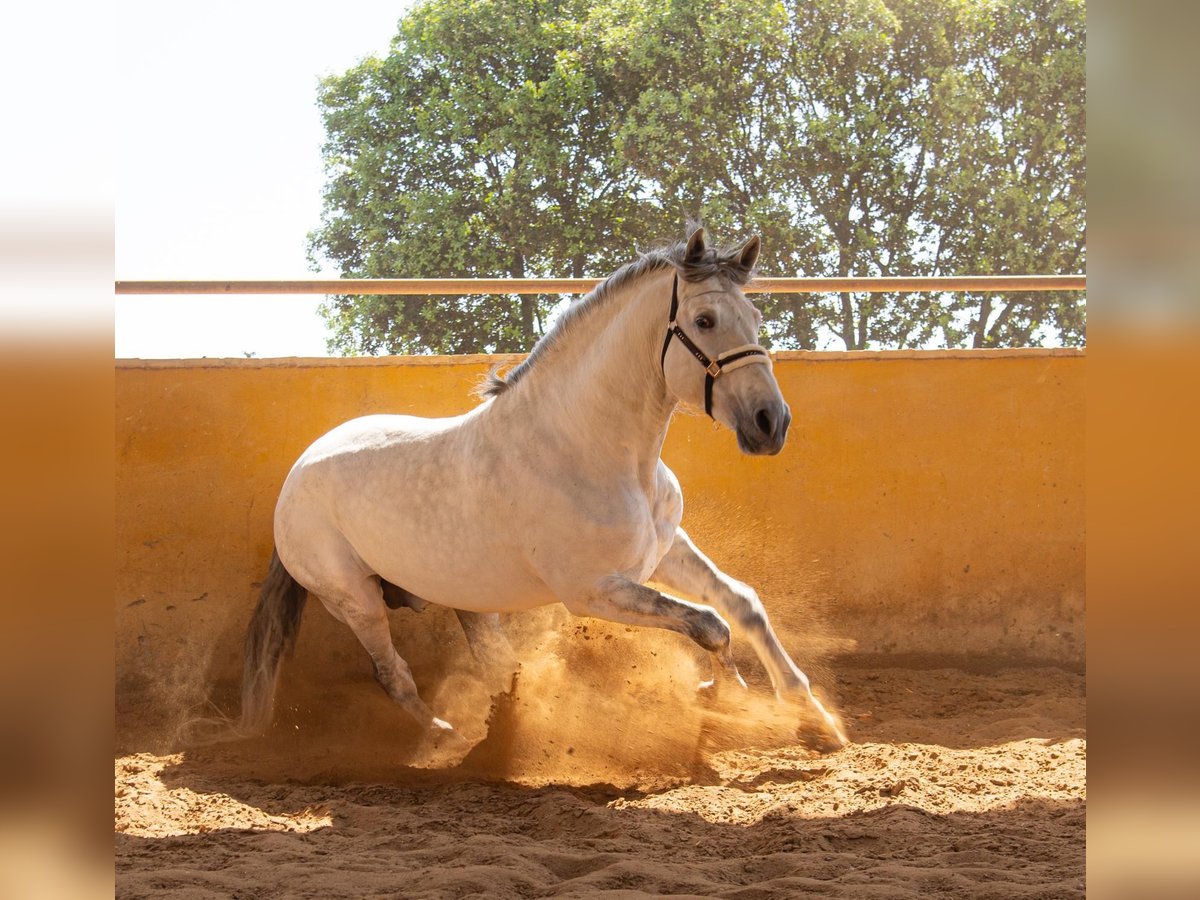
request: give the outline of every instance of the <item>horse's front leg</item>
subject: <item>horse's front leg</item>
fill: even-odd
[[[743,688],[747,687],[734,663],[730,647],[730,630],[728,624],[711,608],[667,595],[620,575],[613,575],[601,579],[592,589],[564,599],[564,605],[575,615],[591,616],[623,624],[661,628],[685,635],[713,656],[715,671]]]
[[[813,694],[808,677],[795,664],[780,643],[770,623],[763,605],[754,589],[724,573],[698,549],[682,529],[677,527],[674,541],[651,577],[654,581],[710,603],[740,627],[767,671],[777,696],[783,700],[799,699],[809,702],[821,717],[826,728],[840,747],[849,742],[833,717]]]

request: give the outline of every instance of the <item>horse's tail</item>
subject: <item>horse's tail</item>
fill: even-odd
[[[179,737],[183,743],[194,746],[262,735],[271,724],[277,680],[283,658],[293,650],[307,596],[307,592],[282,565],[277,552],[273,551],[267,575],[262,585],[258,602],[251,618],[245,639],[241,713],[239,721],[226,718],[191,719],[181,727]]]
[[[284,656],[293,650],[308,592],[287,571],[280,561],[277,552],[273,552],[267,576],[262,586],[258,603],[252,616],[245,640],[240,730],[247,735],[261,734],[269,727],[274,707],[274,698],[279,670]]]

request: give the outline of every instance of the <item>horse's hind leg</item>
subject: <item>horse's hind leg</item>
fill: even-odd
[[[710,603],[740,627],[767,671],[777,695],[782,699],[802,699],[810,702],[841,746],[847,742],[836,722],[812,692],[808,677],[797,667],[779,641],[769,621],[764,607],[753,588],[725,574],[696,547],[681,528],[676,528],[674,541],[652,576],[652,580]]]
[[[393,700],[419,724],[435,734],[454,733],[452,726],[435,716],[419,695],[408,664],[396,651],[392,638],[381,586],[378,578],[358,576],[338,579],[339,587],[326,586],[317,594],[328,610],[351,629],[371,658],[376,679]]]
[[[501,624],[499,614],[493,613],[479,613],[462,610],[454,610],[464,632],[473,655],[478,663],[490,672],[506,673],[510,679],[517,667],[516,656]]]
[[[351,627],[371,658],[376,679],[394,701],[398,704],[419,724],[429,729],[452,730],[449,724],[433,715],[432,711],[420,698],[408,664],[395,650],[386,614],[355,622]]]

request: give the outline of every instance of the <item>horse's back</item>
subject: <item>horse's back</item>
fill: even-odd
[[[312,443],[299,457],[288,474],[278,500],[276,513],[277,531],[280,517],[292,514],[314,515],[324,511],[340,520],[346,519],[347,505],[365,505],[373,509],[399,504],[412,497],[415,488],[430,487],[438,481],[438,471],[455,457],[452,447],[456,430],[460,429],[466,417],[430,418],[403,415],[377,414],[349,420],[335,427]]]
[[[446,434],[462,424],[466,417],[430,418],[396,414],[375,414],[348,420],[335,427],[312,443],[297,460],[294,470],[308,468],[330,462],[345,462],[360,454],[367,454],[433,439]]]

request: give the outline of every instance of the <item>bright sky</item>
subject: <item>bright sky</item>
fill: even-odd
[[[119,279],[230,279],[337,277],[337,271],[311,272],[305,255],[306,235],[319,224],[323,178],[320,150],[324,134],[315,100],[320,77],[345,71],[365,56],[385,54],[400,17],[414,0],[341,0],[337,3],[216,0],[201,4],[164,3],[160,0],[118,0],[115,276]],[[115,311],[117,357],[325,356],[324,325],[316,311],[321,296],[117,297]]]

